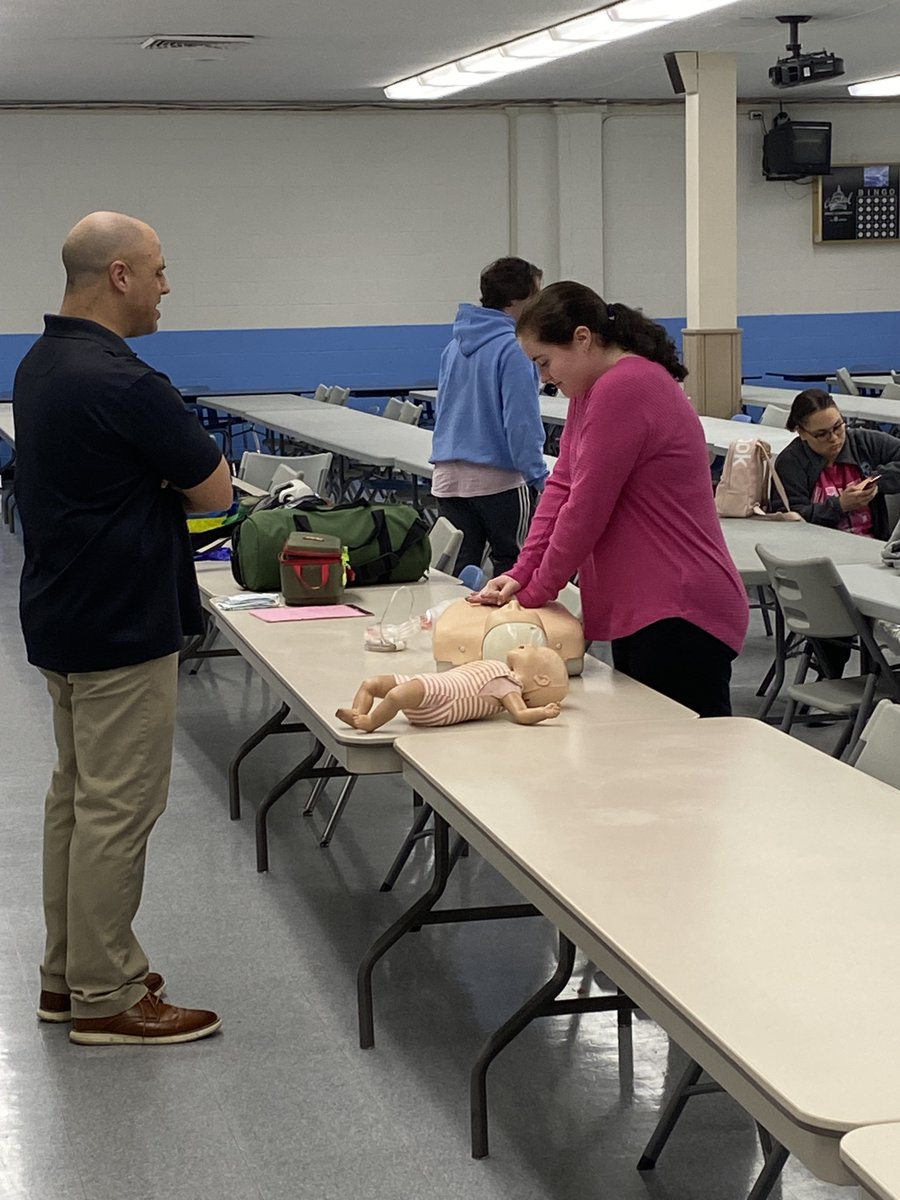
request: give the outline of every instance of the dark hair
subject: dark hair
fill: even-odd
[[[799,393],[794,399],[786,422],[786,428],[791,432],[795,432],[806,420],[812,414],[831,408],[837,408],[837,404],[833,395],[820,389],[812,388]]]
[[[609,304],[589,287],[573,281],[563,281],[549,285],[533,298],[523,310],[517,323],[517,335],[530,334],[543,342],[555,345],[566,345],[573,341],[575,330],[582,325],[607,343],[611,343],[660,364],[680,383],[689,374],[678,357],[675,345],[663,327],[647,318],[640,311],[619,303]]]
[[[539,289],[543,271],[535,265],[517,257],[504,257],[495,261],[483,269],[480,278],[481,304],[485,307],[503,310],[512,304],[529,298]]]

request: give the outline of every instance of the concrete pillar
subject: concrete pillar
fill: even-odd
[[[737,325],[737,181],[736,158],[736,66],[733,54],[679,53],[677,59],[685,89],[686,153],[686,263],[687,327],[683,332],[684,361],[690,372],[685,386],[700,414],[729,417],[741,407],[741,332]]]

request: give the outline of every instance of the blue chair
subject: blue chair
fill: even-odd
[[[470,564],[461,570],[458,577],[462,583],[472,591],[478,591],[483,588],[488,580],[486,573],[478,566],[474,564]]]

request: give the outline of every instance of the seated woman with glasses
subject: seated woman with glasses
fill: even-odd
[[[776,467],[792,509],[809,522],[883,540],[890,536],[891,527],[883,494],[900,493],[900,440],[877,430],[848,428],[832,395],[818,389],[808,389],[795,397],[787,421],[787,429],[799,435],[777,456]],[[852,648],[850,639],[815,640],[815,654],[823,674],[830,678],[841,677]],[[773,489],[772,509],[784,508]]]
[[[793,510],[809,522],[883,540],[889,538],[891,526],[884,498],[885,494],[900,493],[900,439],[876,430],[849,428],[836,405],[836,397],[819,389],[807,389],[794,398],[787,422],[787,429],[799,435],[777,457],[776,468]],[[783,508],[773,492],[772,508]]]

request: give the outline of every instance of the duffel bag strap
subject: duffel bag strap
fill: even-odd
[[[424,524],[419,517],[413,522],[400,548],[395,551],[391,545],[390,534],[384,509],[374,508],[367,502],[356,502],[349,505],[306,509],[306,511],[326,512],[330,514],[364,508],[371,522],[370,529],[357,544],[351,544],[345,538],[344,543],[351,555],[369,545],[373,539],[377,542],[380,553],[366,564],[386,562],[393,568],[403,553],[418,540],[416,533],[424,529]],[[293,509],[294,524],[298,532],[314,532],[312,524],[302,509]],[[422,528],[417,531],[417,524]]]
[[[376,537],[381,553],[375,560],[371,560],[367,566],[371,566],[373,561],[384,563],[392,570],[396,567],[405,553],[427,533],[424,523],[418,516],[411,523],[400,546],[394,549],[391,545],[385,510],[381,509],[372,512]]]

